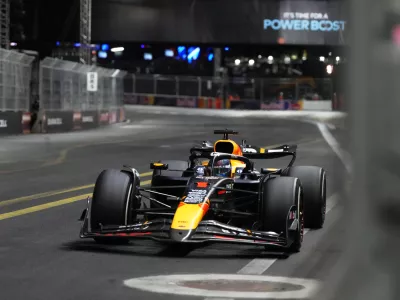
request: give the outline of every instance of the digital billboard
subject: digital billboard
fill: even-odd
[[[216,43],[277,44],[275,43],[314,45],[341,45],[346,43],[345,36],[348,24],[345,15],[345,8],[342,1],[303,1],[299,0],[285,1],[245,0],[97,0],[93,2],[92,23],[92,41],[159,42],[182,43]]]

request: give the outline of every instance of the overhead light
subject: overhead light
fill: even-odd
[[[273,56],[268,56],[268,60],[271,61],[273,60]]]
[[[143,58],[144,56],[144,60],[152,60],[153,59],[153,55],[150,53],[144,53]]]
[[[302,60],[304,61],[308,60],[307,59],[308,54],[306,50],[304,50],[302,56]]]
[[[111,76],[114,77],[116,77],[120,72],[120,70],[118,69],[116,70],[115,70]]]
[[[319,60],[322,62],[326,61],[325,60],[325,57],[324,56],[320,56]]]
[[[173,50],[169,49],[168,49],[164,51],[164,55],[167,57],[173,57],[174,55],[174,54]]]
[[[197,59],[200,53],[200,47],[197,47],[195,48],[191,51],[190,52],[187,57],[188,61],[194,60],[198,60]]]
[[[97,53],[98,57],[104,59],[108,57],[106,56],[108,56],[106,51],[100,51]]]
[[[120,52],[124,51],[124,47],[113,47],[115,48],[111,48],[111,52]]]
[[[285,56],[284,60],[285,64],[289,64],[291,60],[289,56]]]
[[[235,65],[239,65],[240,63],[240,59],[236,59],[235,61]]]
[[[261,59],[262,57],[262,55],[258,55],[258,58]]]
[[[248,63],[249,63],[250,66],[253,66],[255,62],[254,59],[250,59]]]
[[[333,70],[333,65],[327,65],[326,70],[328,74],[332,74]]]
[[[338,55],[336,58],[337,63],[338,62],[340,61],[340,57]]]

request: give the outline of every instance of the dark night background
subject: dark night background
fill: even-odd
[[[11,32],[11,41],[24,45],[28,48],[48,52],[48,47],[53,47],[56,41],[69,42],[75,42],[79,41],[79,0],[11,0],[11,21],[12,25]],[[113,37],[113,32],[108,25],[116,23],[112,18],[117,19],[112,13],[108,14],[109,18],[104,18],[104,11],[101,7],[107,7],[108,3],[128,2],[130,1],[114,1],[94,0],[92,2],[93,10],[92,35],[94,39],[100,37],[103,31],[107,38]],[[160,0],[151,1],[147,0],[146,3],[152,3],[162,7]],[[196,3],[206,3],[212,5],[212,1],[208,1],[204,0]],[[117,26],[125,25],[125,19]],[[118,36],[130,36],[125,33]],[[157,40],[147,41],[148,42],[157,42]],[[142,20],[146,25],[147,20]],[[139,41],[135,42],[147,42],[143,40]],[[272,3],[276,1],[266,1]],[[202,42],[200,39],[196,42]],[[153,29],[158,30],[158,27]],[[320,1],[321,3],[327,1]],[[140,32],[146,29],[144,28]]]
[[[79,42],[80,0],[11,0],[11,42],[18,42],[18,48],[39,51],[40,60],[47,56],[52,56],[52,51],[56,46],[56,41],[73,43]],[[139,65],[143,70],[149,64],[156,65],[154,72],[169,74],[191,74],[199,76],[211,76],[214,65],[205,58],[191,65],[166,58],[156,59],[152,62],[143,61],[143,52],[138,41],[134,42],[127,41],[126,43],[118,43],[113,46],[124,46],[125,50],[123,56],[109,65],[102,66],[119,68],[134,72]],[[321,77],[326,77],[325,65],[317,61],[320,54],[327,57],[329,52],[333,53],[333,57],[337,55],[341,56],[345,50],[343,47],[327,46],[287,45],[255,45],[237,44],[231,45],[229,53],[222,53],[233,58],[241,56],[254,57],[260,55],[274,55],[274,57],[279,53],[301,53],[306,48],[309,58],[313,57],[314,61],[310,60],[302,63],[302,69],[306,76]],[[105,18],[99,22],[99,14],[95,15],[97,9],[93,8],[92,36],[96,32],[97,37],[101,36],[95,25],[104,23],[109,24],[110,20]],[[162,57],[165,48],[176,47],[172,42],[160,44],[154,41],[152,49],[154,53],[159,52]],[[92,0],[92,6],[99,5],[105,1]],[[151,3],[159,4],[161,0],[155,0]],[[211,5],[213,1],[203,0]],[[202,46],[200,42],[193,46]],[[337,66],[337,73],[341,67]],[[124,2],[128,0],[117,0]]]
[[[11,30],[11,41],[16,42],[22,47],[33,50],[39,51],[42,57],[50,54],[52,49],[57,41],[75,42],[79,40],[79,0],[11,0],[11,14],[10,16],[12,25]],[[18,22],[22,24],[17,26]]]

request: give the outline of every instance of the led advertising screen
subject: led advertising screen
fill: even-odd
[[[92,40],[96,42],[104,41],[149,42],[190,43],[199,43],[228,44],[235,43],[258,44],[278,44],[331,45],[342,45],[346,43],[345,37],[348,25],[345,15],[345,7],[342,1],[303,1],[299,0],[285,1],[250,0],[97,0],[93,2],[92,25]]]

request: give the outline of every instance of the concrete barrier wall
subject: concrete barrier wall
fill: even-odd
[[[32,114],[28,112],[18,111],[15,112],[11,111],[0,112],[0,135],[13,135],[35,133],[57,133],[84,130],[92,129],[125,121],[125,108],[123,107],[98,111],[97,110],[87,111],[79,111],[41,110],[37,115],[38,120],[36,120],[32,125]]]
[[[314,101],[310,101],[304,100],[303,103],[303,110],[308,111],[332,111],[332,101],[330,100]]]
[[[124,97],[124,103],[127,105],[140,105],[178,107],[198,108],[209,109],[222,109],[245,110],[294,110],[317,111],[332,111],[332,100],[314,100],[310,101],[306,100],[301,100],[295,101],[291,100],[265,101],[261,101],[257,99],[235,100],[229,101],[231,100],[224,101],[220,98],[206,97],[185,97],[181,96],[177,97],[163,97],[155,95],[151,95],[145,96],[141,95],[137,95],[130,93],[126,93]]]

